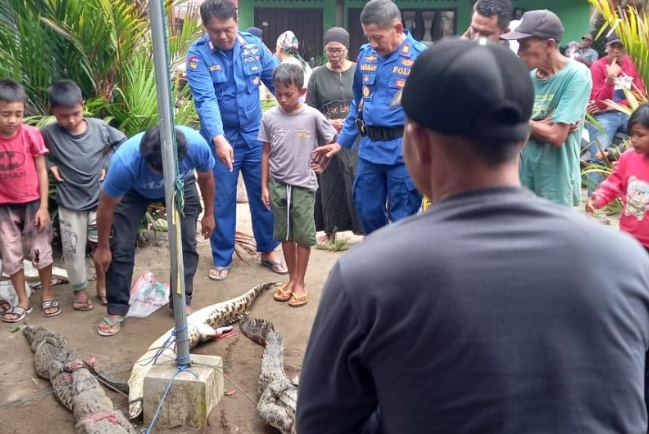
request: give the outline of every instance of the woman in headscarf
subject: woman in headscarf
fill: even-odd
[[[304,78],[304,87],[306,90],[312,71],[307,62],[303,59],[299,53],[299,43],[297,38],[293,32],[289,30],[281,34],[277,39],[276,52],[277,58],[283,63],[290,63],[298,65],[303,69],[305,77]]]
[[[350,40],[349,34],[344,28],[334,27],[326,31],[324,37],[324,48],[328,60],[326,64],[314,70],[308,85],[306,103],[326,115],[338,132],[342,129],[353,99],[352,87],[355,68],[355,63],[347,59]],[[362,234],[363,230],[354,205],[352,189],[358,155],[357,143],[351,150],[344,149],[334,156],[327,169],[319,177],[319,188],[316,198],[316,230],[326,232],[319,242],[323,243],[334,237],[336,232],[345,231],[352,231],[356,234]]]

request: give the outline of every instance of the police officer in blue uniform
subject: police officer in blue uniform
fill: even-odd
[[[239,32],[236,7],[231,0],[206,0],[200,7],[201,18],[207,34],[192,45],[187,56],[187,78],[201,123],[201,133],[214,148],[219,161],[215,166],[214,173],[216,187],[214,208],[216,228],[211,238],[213,265],[209,275],[212,280],[224,280],[228,275],[234,250],[236,221],[236,193],[239,171],[242,172],[248,193],[254,233],[258,249],[262,254],[262,264],[281,274],[286,274],[287,270],[280,258],[274,250],[279,244],[273,238],[273,214],[261,203],[261,159],[262,147],[257,138],[262,114],[259,91],[262,81],[274,93],[272,74],[278,63],[260,39],[246,32]]]
[[[359,156],[354,187],[354,199],[358,213],[367,234],[387,224],[417,213],[421,204],[421,197],[411,180],[404,164],[401,148],[405,115],[399,103],[402,90],[416,57],[426,49],[425,45],[413,39],[410,33],[402,27],[400,11],[392,0],[371,0],[364,7],[360,17],[363,30],[369,42],[361,47],[355,72],[353,88],[354,98],[351,109],[337,143],[319,148],[313,153],[324,168],[329,158],[343,147],[351,149],[358,134],[362,135],[359,147]]]

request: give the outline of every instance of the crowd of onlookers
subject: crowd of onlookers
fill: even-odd
[[[325,64],[313,70],[300,55],[298,39],[290,30],[279,35],[273,53],[263,42],[261,29],[239,32],[236,9],[230,0],[207,0],[200,8],[206,34],[192,46],[187,56],[186,76],[201,123],[200,134],[178,126],[179,152],[186,191],[186,231],[192,230],[202,205],[193,202],[198,181],[204,204],[203,236],[210,237],[213,261],[208,277],[216,282],[228,278],[234,246],[237,180],[241,172],[246,186],[261,263],[276,273],[289,275],[289,282],[275,296],[293,306],[305,305],[308,293],[304,285],[309,247],[333,239],[340,230],[367,235],[383,226],[419,212],[423,201],[405,166],[402,151],[405,117],[400,104],[401,93],[418,55],[428,49],[400,25],[388,32],[383,27],[387,8],[365,8],[363,28],[369,43],[360,48],[357,64],[348,58],[350,37],[345,28],[330,28],[324,35]],[[99,330],[104,335],[118,331],[127,308],[133,262],[132,237],[148,202],[164,198],[157,128],[126,140],[122,133],[98,120],[83,118],[83,100],[77,85],[67,81],[56,82],[50,90],[50,109],[57,121],[39,131],[21,124],[26,96],[19,84],[5,80],[0,98],[7,107],[6,154],[5,200],[2,245],[5,270],[16,288],[23,288],[21,238],[46,282],[51,262],[51,248],[45,246],[52,233],[46,213],[48,172],[56,184],[64,258],[75,294],[74,309],[87,310],[94,308],[87,293],[84,260],[87,239],[92,244],[98,273],[97,295],[109,311]],[[590,33],[560,49],[565,31],[559,17],[549,10],[527,11],[520,21],[512,22],[513,7],[510,0],[481,0],[475,3],[471,23],[461,38],[511,45],[530,72],[536,94],[530,136],[520,154],[520,178],[523,185],[542,197],[569,206],[581,205],[582,180],[579,163],[585,160],[597,165],[614,157],[611,147],[616,133],[629,133],[631,145],[639,149],[644,129],[643,107],[631,118],[613,105],[628,106],[627,93],[646,89],[622,41],[614,31],[607,34],[605,55],[599,59]],[[595,191],[601,179],[592,177],[590,211],[625,193],[634,209],[622,217],[622,230],[638,231],[629,213],[642,220],[644,190],[639,182],[611,187],[611,180]],[[192,280],[198,259],[190,235],[184,241],[187,305],[191,304]],[[31,312],[25,293],[20,293],[18,306],[3,303],[4,321],[19,321]],[[43,290],[42,313],[47,316],[59,314],[60,306],[46,283]],[[279,105],[262,116],[259,93],[265,88],[276,96]],[[11,158],[23,141],[31,153],[21,153],[20,164]],[[498,135],[486,121],[481,130],[485,137]],[[590,146],[582,150],[583,131],[588,132]],[[618,170],[628,170],[627,157],[621,157]],[[275,250],[281,242],[284,252],[283,260]],[[423,198],[424,210],[436,198]],[[316,230],[325,234],[315,240]],[[291,90],[278,92],[278,85]]]
[[[618,132],[627,133],[631,149],[621,154],[611,176],[594,187],[585,209],[592,212],[619,197],[624,203],[619,225],[649,250],[649,104],[642,104],[628,116],[630,92],[647,93],[619,34],[607,34],[606,54],[598,59],[589,34],[560,51],[565,27],[551,10],[530,10],[512,26],[512,0],[477,0],[470,25],[460,38],[441,41],[428,48],[403,27],[400,10],[392,0],[371,0],[364,5],[359,21],[369,42],[361,47],[356,63],[348,59],[349,33],[341,27],[328,28],[323,38],[327,64],[312,70],[300,55],[296,36],[288,30],[278,38],[274,55],[263,43],[257,29],[241,33],[233,0],[206,0],[199,9],[206,34],[194,43],[187,54],[186,75],[200,122],[200,131],[174,125],[178,193],[183,199],[182,211],[170,210],[181,231],[186,313],[192,314],[193,280],[198,266],[197,221],[202,211],[201,235],[210,241],[212,264],[207,278],[221,282],[229,277],[235,243],[237,185],[240,173],[245,183],[261,265],[289,279],[272,296],[291,307],[305,306],[310,298],[305,282],[311,247],[346,229],[369,236],[334,266],[324,290],[306,353],[296,418],[300,433],[647,432],[646,365],[649,337],[649,257],[631,237],[603,228],[568,208],[582,204],[582,159],[598,165],[612,158],[611,143]],[[33,312],[25,290],[23,256],[33,260],[42,282],[40,313],[49,318],[62,312],[52,290],[52,227],[48,210],[49,176],[55,181],[64,258],[74,296],[74,310],[94,310],[84,266],[88,243],[96,265],[98,301],[108,310],[96,330],[102,337],[119,334],[128,311],[137,229],[150,204],[166,197],[160,124],[129,138],[101,120],[85,118],[81,89],[68,79],[54,82],[48,91],[49,108],[56,122],[39,129],[23,124],[27,94],[18,82],[0,79],[0,255],[19,298],[16,306],[0,299],[2,322],[17,323]],[[276,97],[277,106],[262,113],[260,93],[263,86]],[[583,156],[581,142],[585,130],[591,138]]]

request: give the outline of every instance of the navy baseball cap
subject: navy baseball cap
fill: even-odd
[[[408,118],[420,125],[440,134],[451,135],[473,139],[482,142],[518,142],[526,139],[530,130],[529,122],[534,102],[534,91],[529,71],[510,49],[501,45],[488,42],[484,37],[476,41],[461,39],[448,39],[435,44],[417,58],[406,81],[402,96],[401,103]]]
[[[246,31],[254,36],[255,36],[261,39],[263,34],[263,30],[261,28],[255,27],[249,27]]]
[[[607,37],[606,42],[608,44],[614,43],[618,43],[623,44],[619,36],[616,32],[612,31],[611,31]]]
[[[558,15],[546,9],[544,10],[534,10],[526,12],[522,15],[520,24],[515,30],[500,36],[501,39],[508,40],[516,40],[523,39],[534,36],[543,39],[553,39],[558,42],[563,38],[564,32],[564,28]]]

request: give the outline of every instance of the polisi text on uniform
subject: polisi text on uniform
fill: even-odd
[[[392,71],[392,73],[394,73],[402,75],[409,75],[411,70],[410,68],[401,67],[399,66],[395,66]]]
[[[260,56],[258,55],[254,56],[246,57],[244,59],[244,63],[260,62]]]

